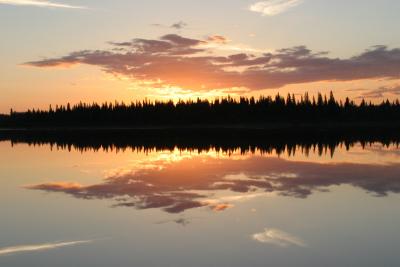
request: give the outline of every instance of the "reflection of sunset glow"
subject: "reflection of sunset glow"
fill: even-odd
[[[245,202],[256,198],[263,197],[267,197],[276,196],[276,194],[272,192],[270,193],[253,193],[251,192],[247,193],[243,193],[236,195],[226,195],[226,193],[222,192],[216,192],[216,195],[220,195],[219,197],[215,196],[216,197],[212,198],[202,201],[205,205],[209,206],[215,211],[221,211],[225,210],[229,208],[233,208],[235,203]],[[222,183],[219,185],[223,185]]]
[[[139,160],[133,161],[131,167],[137,168],[156,169],[162,170],[162,169],[171,164],[179,162],[186,159],[200,158],[205,159],[212,158],[221,158],[219,159],[228,158],[235,159],[236,156],[238,160],[239,159],[244,159],[244,155],[241,155],[239,151],[231,154],[219,153],[215,148],[211,148],[210,150],[205,152],[197,150],[192,151],[186,150],[180,150],[177,148],[171,151],[164,151],[152,152],[147,154],[146,158]],[[108,172],[115,174],[116,170],[112,172]],[[119,170],[118,173],[122,173]]]

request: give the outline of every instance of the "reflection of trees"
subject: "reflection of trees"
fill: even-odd
[[[214,149],[220,152],[228,153],[239,152],[243,154],[248,153],[253,153],[257,150],[268,154],[272,153],[292,155],[296,153],[302,153],[307,155],[311,151],[316,152],[320,155],[325,153],[333,155],[336,148],[340,146],[349,149],[357,143],[364,147],[376,142],[387,146],[391,145],[398,146],[400,140],[400,136],[395,129],[382,127],[366,128],[362,127],[347,129],[336,129],[334,125],[330,129],[288,128],[283,130],[271,129],[215,129],[211,128],[195,129],[163,129],[153,130],[149,129],[133,130],[34,130],[25,131],[21,130],[0,131],[0,141],[8,140],[14,143],[26,143],[30,145],[43,145],[47,144],[60,149],[75,149],[80,151],[91,150],[119,150],[123,151],[127,149],[144,152],[179,149],[193,151],[204,152]]]

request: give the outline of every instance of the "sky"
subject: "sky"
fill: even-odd
[[[400,2],[393,0],[268,0],[264,1],[250,0],[149,0],[143,1],[133,0],[0,0],[0,30],[1,34],[0,51],[0,113],[7,113],[11,109],[46,108],[50,105],[85,102],[123,101],[127,102],[145,99],[175,100],[201,97],[210,99],[227,95],[238,96],[252,96],[281,94],[326,93],[332,90],[338,98],[349,97],[357,102],[366,97],[367,101],[379,102],[387,98],[394,100],[400,95],[400,37],[398,33]]]

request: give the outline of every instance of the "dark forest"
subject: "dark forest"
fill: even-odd
[[[216,99],[212,101],[202,99],[175,102],[171,101],[151,101],[147,100],[134,102],[127,104],[120,102],[96,104],[79,103],[73,106],[69,104],[54,107],[50,106],[47,110],[32,109],[25,112],[16,112],[11,109],[10,114],[0,116],[0,127],[126,127],[190,126],[201,125],[272,125],[282,123],[309,123],[313,124],[330,122],[337,123],[345,123],[396,122],[400,121],[400,104],[398,100],[391,102],[387,100],[379,104],[373,104],[364,100],[357,104],[348,98],[344,101],[337,101],[332,93],[327,97],[320,94],[316,97],[310,97],[307,93],[299,98],[289,94],[286,98],[279,95],[272,97],[247,98],[243,97],[237,99],[230,97]]]

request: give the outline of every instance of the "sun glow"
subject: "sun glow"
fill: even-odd
[[[243,88],[234,88],[226,89],[214,90],[194,91],[189,89],[184,89],[179,87],[167,86],[169,87],[157,88],[149,88],[145,89],[146,93],[146,97],[150,99],[155,99],[167,101],[171,100],[176,103],[181,100],[187,100],[204,99],[213,100],[218,98],[231,96],[232,97],[238,97],[248,91]]]

